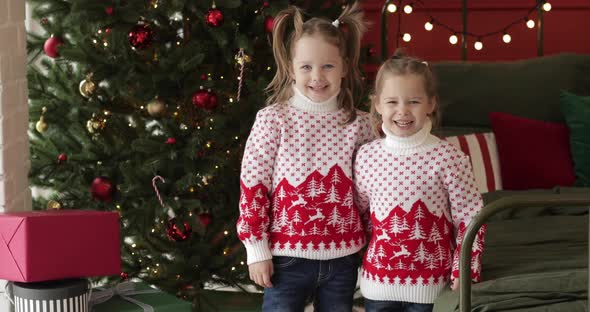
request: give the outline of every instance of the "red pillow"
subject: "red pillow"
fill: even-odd
[[[554,123],[524,118],[500,112],[493,112],[489,114],[498,149],[503,188],[507,190],[518,190],[536,188],[551,188],[557,185],[564,186],[573,186],[575,178],[569,143],[569,130],[565,124]]]

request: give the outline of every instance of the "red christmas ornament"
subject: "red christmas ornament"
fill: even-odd
[[[211,89],[207,90],[201,89],[193,94],[192,98],[192,102],[196,107],[210,110],[214,109],[217,105],[218,101],[217,95],[210,90]]]
[[[182,222],[182,225],[180,227],[177,225],[176,218],[173,218],[168,221],[167,226],[166,232],[169,239],[176,242],[180,242],[189,239],[192,233],[191,225],[187,222]]]
[[[63,154],[58,155],[58,163],[60,164],[66,161],[67,161],[68,158],[66,154],[65,153],[61,153]]]
[[[58,47],[64,43],[58,37],[52,36],[46,40],[44,44],[44,51],[46,55],[52,58],[56,58],[60,56],[58,52]]]
[[[274,24],[274,17],[272,16],[266,16],[264,22],[264,28],[267,33],[272,33]]]
[[[150,47],[153,41],[154,32],[149,25],[145,24],[141,24],[133,27],[128,34],[128,40],[131,46],[137,49],[141,50],[146,49]]]
[[[199,151],[198,150],[197,155],[198,158],[202,158],[204,156],[204,152],[203,151]]]
[[[128,279],[128,273],[125,272],[121,272],[120,275],[121,280],[124,281]]]
[[[200,79],[204,81],[205,80],[207,80],[207,75],[205,74],[201,74]]]
[[[172,145],[177,143],[177,140],[173,137],[168,138],[165,142],[165,144],[167,144]]]
[[[269,2],[265,1],[264,3],[263,1],[263,6],[264,8],[268,8],[270,6]]]
[[[222,25],[224,20],[224,16],[220,9],[212,8],[206,13],[205,18],[205,23],[210,26],[213,27],[218,27]]]
[[[48,19],[46,18],[42,18],[41,20],[41,24],[45,25],[46,24],[48,23]]]
[[[202,213],[198,215],[199,219],[200,223],[206,227],[212,222],[212,218],[211,214],[207,213]]]
[[[109,7],[105,8],[105,11],[107,15],[113,15],[113,7]]]
[[[107,177],[102,176],[94,179],[90,187],[90,192],[94,200],[106,202],[111,202],[113,194],[114,189],[112,181]]]

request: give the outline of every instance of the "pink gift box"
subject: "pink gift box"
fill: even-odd
[[[0,213],[0,279],[19,282],[35,282],[69,278],[118,275],[121,271],[119,228],[119,217],[117,212],[109,212],[78,210],[56,210],[7,213]]]

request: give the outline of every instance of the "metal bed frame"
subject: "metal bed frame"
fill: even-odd
[[[386,0],[383,5],[381,11],[381,60],[383,61],[391,56],[388,54],[387,37],[387,9],[388,5],[396,2],[398,7],[401,7],[402,0]],[[543,47],[543,40],[544,24],[543,20],[544,12],[541,5],[545,0],[536,0],[537,6],[537,17],[538,21],[537,26],[537,56],[543,56],[544,52]],[[468,13],[467,6],[467,0],[462,0],[462,20],[461,41],[461,60],[466,61],[467,59],[467,22]],[[398,32],[401,25],[401,11],[398,20]],[[399,35],[397,39],[398,45],[399,47]]]
[[[542,208],[550,206],[558,206],[566,208],[585,206],[590,207],[590,193],[588,194],[554,194],[532,195],[518,195],[502,198],[487,205],[479,212],[471,222],[467,229],[462,243],[462,247],[460,255],[460,274],[459,272],[460,285],[459,302],[460,300],[459,312],[467,312],[471,311],[471,264],[471,250],[476,235],[480,228],[490,217],[499,212],[511,208]],[[588,291],[590,300],[590,269],[589,272],[589,286]],[[589,246],[590,244],[590,231],[589,233]],[[590,254],[590,245],[589,247],[589,256]]]

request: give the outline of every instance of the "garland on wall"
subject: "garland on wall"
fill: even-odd
[[[398,0],[396,5],[393,0],[389,0],[384,2],[383,11],[383,19],[387,13],[393,14],[399,11],[397,42],[398,47],[400,39],[406,42],[410,42],[413,36],[408,32],[403,32],[401,28],[401,11],[398,9],[403,7],[403,12],[408,15],[411,14],[416,6],[421,6],[426,12],[428,19],[424,25],[425,31],[432,31],[435,27],[441,27],[449,31],[449,43],[454,45],[460,42],[460,36],[462,35],[476,39],[473,46],[477,51],[483,49],[483,39],[489,37],[501,35],[501,40],[508,45],[512,40],[510,33],[510,28],[523,22],[527,28],[532,29],[539,26],[542,21],[542,15],[533,16],[535,12],[549,12],[552,7],[548,1],[542,0],[537,1],[535,6],[529,9],[526,14],[501,27],[497,30],[485,33],[475,33],[454,28],[444,23],[433,15],[425,6],[424,1],[420,0],[409,2],[404,5],[402,0]]]

